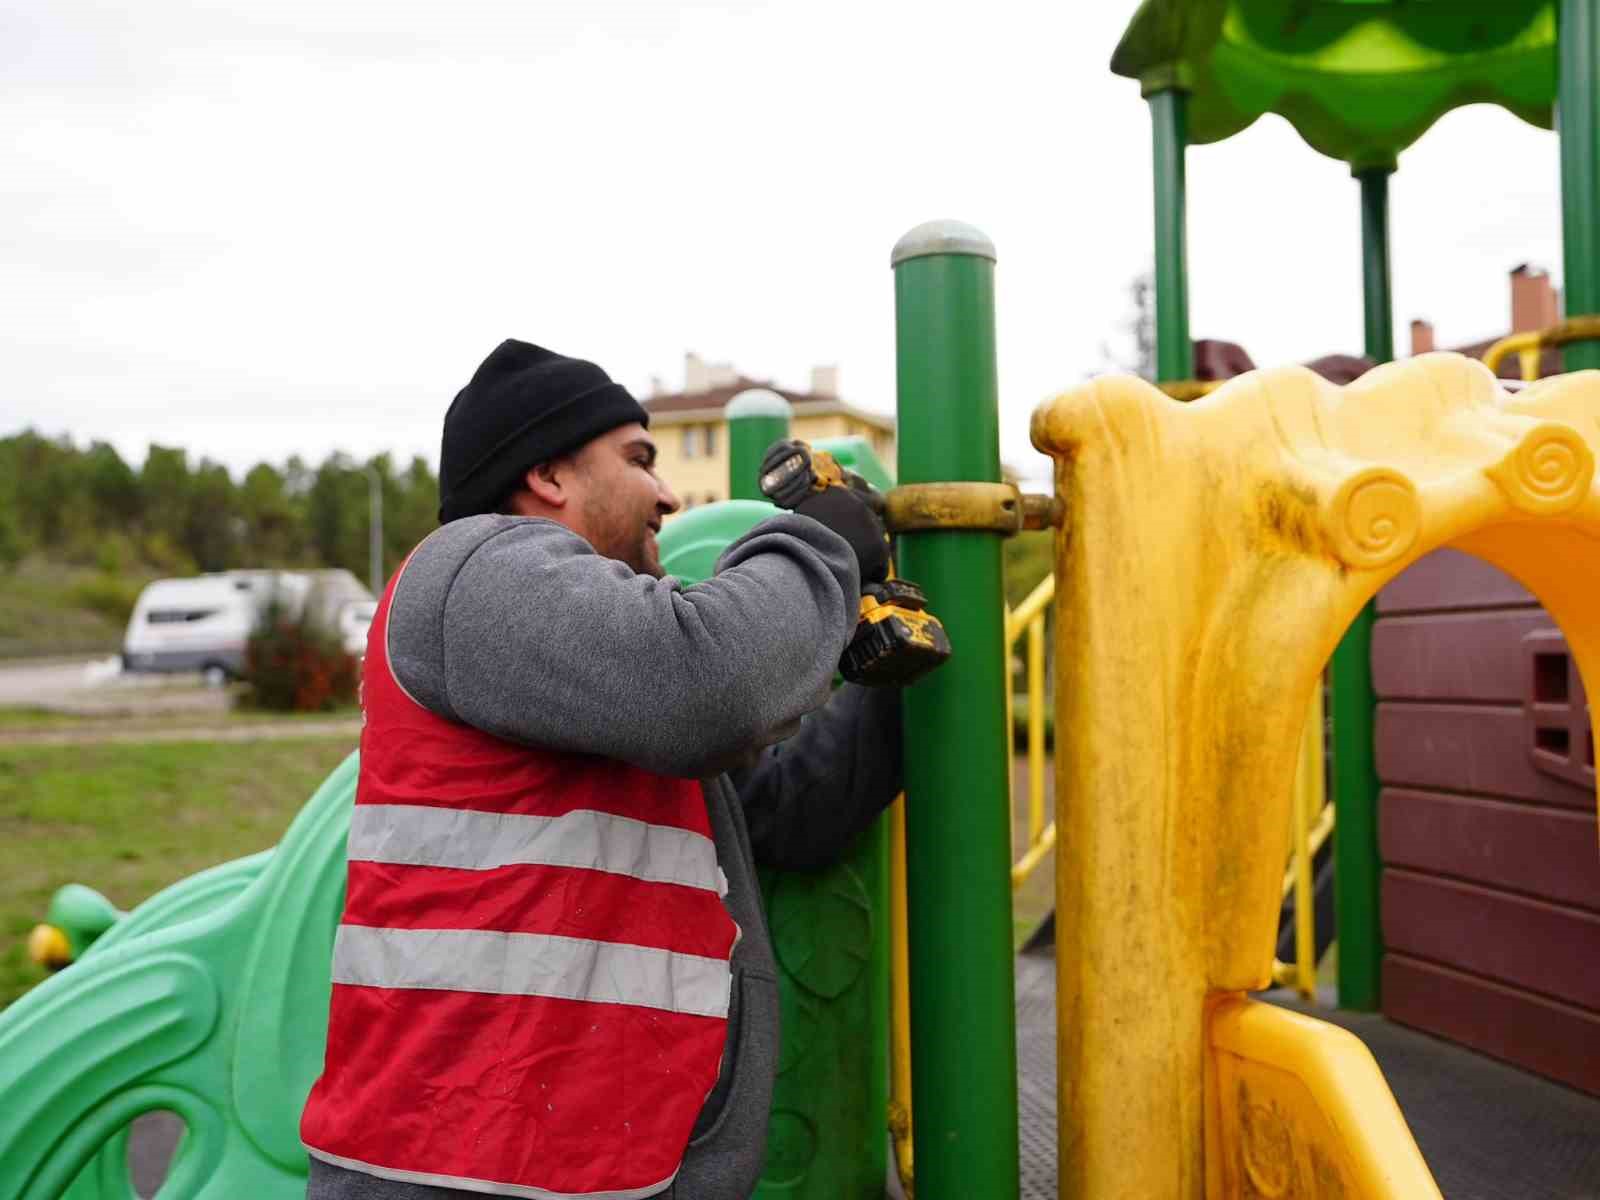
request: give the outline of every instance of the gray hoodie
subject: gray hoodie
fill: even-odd
[[[387,647],[396,678],[417,702],[436,713],[518,743],[616,758],[663,774],[701,779],[718,858],[730,886],[724,903],[745,934],[735,948],[727,1046],[719,1078],[701,1113],[668,1200],[744,1200],[758,1183],[778,1047],[777,971],[760,903],[755,863],[791,870],[817,869],[836,861],[901,786],[899,694],[845,685],[829,696],[835,666],[854,626],[859,592],[854,557],[844,540],[809,518],[784,514],[762,523],[724,552],[714,578],[694,588],[635,574],[554,521],[484,515],[449,523],[423,541],[404,568],[391,604]],[[386,1180],[312,1160],[307,1200],[442,1200],[473,1193]]]

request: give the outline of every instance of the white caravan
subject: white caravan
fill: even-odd
[[[257,622],[258,606],[256,591],[248,580],[214,574],[191,578],[157,580],[146,586],[137,599],[124,639],[122,661],[125,671],[160,672],[201,671],[214,683],[243,672],[246,643]]]
[[[243,673],[246,643],[271,604],[276,603],[285,619],[307,624],[344,641],[355,631],[340,615],[347,606],[371,601],[371,595],[350,572],[340,569],[316,569],[304,571],[236,570],[193,577],[159,580],[147,585],[137,601],[124,639],[122,669],[133,672],[200,671],[216,684]]]

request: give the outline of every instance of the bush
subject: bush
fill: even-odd
[[[113,574],[104,573],[94,578],[75,585],[70,594],[73,605],[101,614],[119,629],[127,625],[142,586],[138,583],[126,581]]]
[[[326,711],[355,703],[359,677],[356,660],[344,652],[337,639],[302,622],[289,619],[271,608],[247,644],[245,678],[251,686],[250,704],[254,707],[276,711],[311,712]]]

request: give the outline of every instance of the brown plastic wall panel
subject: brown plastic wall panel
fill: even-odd
[[[1594,811],[1563,811],[1472,797],[1420,792],[1387,787],[1380,794],[1379,831],[1381,857],[1386,866],[1449,876],[1495,888],[1502,888],[1600,913],[1600,836]]]
[[[1406,786],[1532,801],[1593,812],[1596,802],[1594,790],[1535,768],[1528,751],[1526,720],[1521,706],[1479,706],[1386,702],[1377,705],[1375,749],[1379,779],[1387,786]]]
[[[1386,955],[1382,973],[1383,1011],[1389,1019],[1447,1039],[1582,1090],[1600,1095],[1600,1015],[1397,954]]]
[[[1374,687],[1379,699],[1522,703],[1525,690],[1526,658],[1521,639],[1529,633],[1555,628],[1550,619],[1539,607],[1481,612],[1445,613],[1380,619],[1373,630],[1372,663]]]
[[[1441,549],[1421,559],[1378,593],[1377,612],[1429,611],[1536,604],[1535,598],[1511,577],[1480,559],[1457,550]]]
[[[1381,910],[1386,947],[1392,952],[1420,958],[1587,1009],[1600,1009],[1600,915],[1408,871],[1385,869],[1382,881]]]

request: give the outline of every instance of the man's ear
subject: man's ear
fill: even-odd
[[[569,498],[566,478],[568,465],[565,459],[556,459],[531,467],[524,473],[523,484],[543,505],[558,509],[565,506]]]

